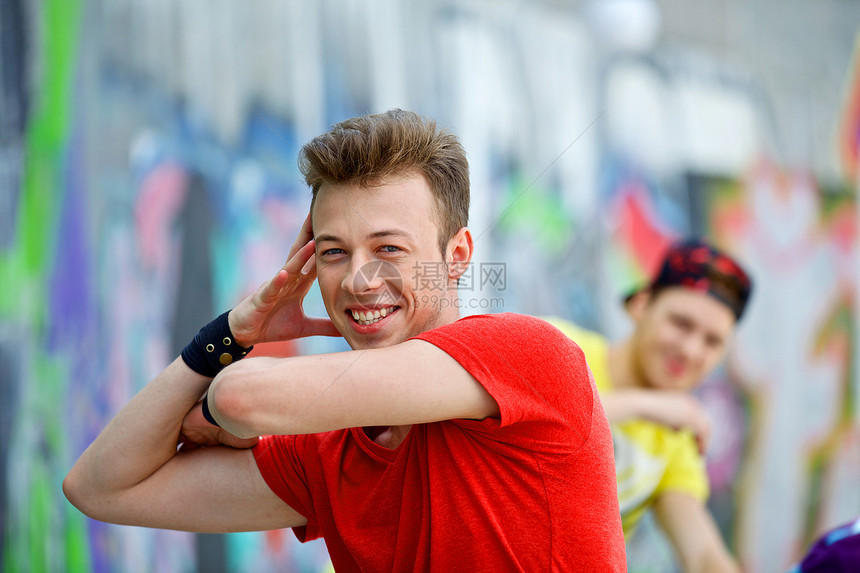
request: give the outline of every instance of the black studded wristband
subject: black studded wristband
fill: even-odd
[[[211,424],[218,427],[221,427],[212,415],[209,409],[208,402],[208,395],[203,398],[201,402],[202,406],[202,413],[205,419]]]
[[[244,357],[253,347],[245,348],[238,345],[235,341],[229,327],[228,318],[229,311],[227,311],[202,328],[190,343],[183,350],[181,354],[183,360],[190,368],[201,375],[214,378],[224,367]]]

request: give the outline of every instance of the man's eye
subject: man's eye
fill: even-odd
[[[380,248],[384,251],[387,252],[391,252],[391,253],[400,251],[401,249],[395,246],[391,245],[386,245]]]
[[[344,253],[343,249],[337,248],[330,248],[332,249],[327,249],[322,251],[321,256],[325,256],[338,255]]]

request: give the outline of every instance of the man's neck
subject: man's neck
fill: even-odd
[[[365,432],[373,441],[379,445],[389,449],[396,449],[403,441],[408,434],[412,426],[406,425],[404,426],[393,426],[383,427],[365,428]]]
[[[610,347],[608,353],[608,365],[610,378],[613,388],[629,388],[643,386],[639,377],[636,373],[634,366],[632,343],[631,339],[628,338]]]

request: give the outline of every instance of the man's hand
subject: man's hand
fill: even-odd
[[[239,449],[245,449],[254,447],[260,438],[240,438],[233,435],[223,429],[208,422],[202,414],[202,402],[198,402],[188,413],[185,417],[182,424],[179,437],[179,451],[185,452],[193,450],[203,446],[214,446],[221,445]]]
[[[686,429],[692,432],[697,442],[699,453],[703,456],[708,449],[711,431],[710,419],[702,406],[697,399],[685,392],[669,390],[649,390],[643,392],[640,398],[643,402],[641,408],[642,417],[677,430]]]
[[[274,277],[260,286],[256,292],[246,298],[230,312],[228,319],[231,331],[239,345],[246,347],[262,342],[281,341],[316,335],[341,336],[329,318],[310,318],[305,315],[302,304],[316,277],[316,270],[313,238],[310,215],[308,215],[290,251],[287,261]]]
[[[618,423],[637,418],[645,419],[677,430],[686,429],[692,432],[697,442],[699,453],[704,455],[709,444],[711,430],[710,421],[704,409],[696,398],[685,392],[670,390],[658,390],[634,388],[622,388],[605,394],[601,398],[608,420],[612,423]]]

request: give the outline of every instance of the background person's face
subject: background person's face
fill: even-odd
[[[636,326],[632,336],[634,368],[639,383],[645,386],[658,389],[688,390],[699,384],[719,363],[726,354],[735,323],[735,317],[727,306],[707,294],[684,288],[666,288],[655,297],[648,298],[632,313]]]
[[[325,185],[319,190],[313,212],[313,223],[318,280],[325,307],[335,325],[353,349],[389,346],[456,319],[458,312],[439,303],[451,285],[439,247],[435,201],[425,180],[420,174],[387,180],[383,185],[362,188],[356,185]]]

